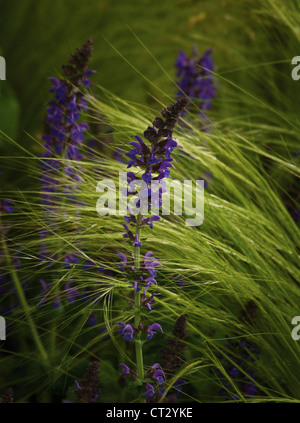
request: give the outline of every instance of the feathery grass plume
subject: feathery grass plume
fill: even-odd
[[[77,388],[74,392],[76,398],[75,403],[95,403],[99,396],[100,391],[99,386],[99,362],[95,360],[91,363],[82,379],[79,383],[75,381]]]
[[[6,391],[2,396],[2,403],[14,403],[14,396],[13,389],[11,387],[6,390]]]
[[[148,403],[157,390],[161,391],[165,380],[165,374],[159,363],[154,364],[145,374],[144,369],[141,336],[143,332],[147,332],[147,339],[151,340],[157,331],[164,332],[159,323],[153,323],[146,328],[142,325],[141,316],[141,307],[147,307],[151,312],[154,299],[154,292],[150,297],[146,295],[151,285],[157,285],[155,268],[161,263],[153,257],[151,250],[145,254],[143,263],[141,266],[140,252],[142,244],[140,236],[142,226],[149,225],[153,229],[153,222],[159,220],[160,216],[143,217],[141,203],[141,198],[137,204],[140,208],[137,215],[132,213],[128,206],[129,216],[125,217],[125,222],[134,227],[134,235],[125,223],[124,226],[126,233],[122,236],[129,240],[134,247],[133,263],[128,262],[127,257],[123,254],[118,254],[122,261],[120,265],[121,270],[129,269],[129,274],[133,280],[131,287],[134,291],[134,326],[124,322],[118,322],[120,333],[126,341],[135,341],[136,351],[137,379],[141,386],[143,383],[146,389],[145,398]],[[151,181],[159,181],[170,176],[170,169],[173,159],[171,155],[177,144],[172,137],[175,126],[188,102],[187,98],[180,98],[161,112],[164,119],[157,116],[153,122],[153,126],[149,126],[144,133],[144,138],[150,142],[150,147],[139,136],[135,137],[137,141],[129,143],[134,147],[126,154],[129,158],[128,169],[135,165],[143,170],[141,191],[146,199],[146,214],[151,207],[152,191]],[[136,184],[142,180],[130,171],[127,175],[127,181]],[[131,375],[135,373],[122,363],[123,370],[121,375]],[[161,207],[162,193],[160,188],[156,207]],[[126,195],[137,194],[136,188],[130,187]],[[141,284],[144,288],[141,296]]]

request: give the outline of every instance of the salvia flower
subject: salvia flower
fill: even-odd
[[[211,72],[214,68],[214,64],[211,55],[212,50],[210,49],[205,52],[201,58],[195,46],[190,59],[184,51],[180,51],[175,65],[178,69],[177,76],[179,79],[177,83],[179,88],[178,95],[182,95],[183,93],[193,100],[199,99],[200,101],[199,107],[200,111],[207,110],[211,107],[212,100],[215,96],[216,87],[214,83],[214,79]]]
[[[120,363],[120,365],[122,368],[123,369],[121,375],[122,377],[126,375],[130,375],[130,371],[129,367],[125,364],[124,363]]]
[[[158,384],[161,385],[163,384],[165,379],[165,375],[164,371],[160,368],[158,369],[156,369],[153,374],[152,378],[157,381]]]
[[[122,335],[124,339],[128,341],[132,341],[133,339],[134,331],[133,327],[129,324],[127,324],[123,322],[119,322],[116,324],[120,325],[120,334]]]
[[[145,288],[143,294],[146,295],[147,290],[152,284],[156,284],[157,286],[157,281],[152,277],[148,277],[145,281]]]
[[[147,370],[146,375],[145,375],[147,379],[152,379],[154,383],[152,384],[151,382],[150,387],[145,384],[146,390],[146,395],[148,391],[149,389],[149,394],[151,393],[151,395],[147,395],[146,396],[146,401],[149,402],[155,402],[157,398],[165,392],[164,384],[166,379],[165,374],[160,364],[159,363],[155,363]]]
[[[161,294],[156,293],[152,293],[150,297],[145,297],[145,295],[142,296],[141,305],[148,308],[149,311],[152,311],[153,309],[152,304],[155,303],[154,296],[161,295]]]
[[[163,333],[162,327],[158,323],[154,323],[148,327],[147,331],[148,335],[147,337],[149,340],[153,338],[153,336],[158,332],[155,332],[155,330],[159,330]]]
[[[121,263],[119,263],[119,269],[127,272],[129,280],[132,280],[132,285],[128,286],[134,289],[135,293],[141,290],[141,285],[143,288],[142,305],[146,307],[150,310],[152,310],[151,304],[155,303],[154,302],[153,296],[158,294],[152,294],[150,297],[146,298],[147,290],[154,284],[158,285],[155,278],[156,274],[155,268],[160,265],[159,261],[154,257],[152,252],[145,253],[144,260],[143,264],[138,271],[134,265],[134,254],[132,254],[132,258],[130,261],[125,254],[119,253],[118,255],[121,260]]]
[[[153,385],[149,383],[146,383],[146,391],[145,395],[146,399],[146,402],[149,402],[151,398],[155,395],[155,391]]]

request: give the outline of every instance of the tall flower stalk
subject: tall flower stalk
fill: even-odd
[[[61,79],[54,77],[50,78],[52,85],[50,91],[54,97],[48,104],[46,122],[46,130],[43,136],[44,146],[41,181],[43,189],[41,203],[47,212],[49,227],[56,231],[56,220],[68,200],[77,205],[76,192],[82,180],[79,174],[80,170],[80,161],[84,157],[81,151],[81,145],[84,140],[84,134],[88,128],[87,123],[81,120],[81,113],[87,109],[87,103],[84,96],[84,90],[90,86],[90,75],[95,72],[87,68],[93,51],[93,40],[89,39],[83,46],[76,50],[74,54],[70,55],[68,64],[63,66],[63,75]],[[44,304],[49,298],[50,291],[53,302],[53,308],[59,308],[62,294],[67,298],[69,302],[74,302],[79,290],[72,286],[72,280],[67,281],[63,294],[56,283],[53,287],[48,282],[41,279],[41,298],[40,305]],[[66,268],[79,263],[79,258],[72,252],[63,253],[59,258]],[[51,356],[55,356],[56,328],[54,323],[51,332],[50,350]],[[43,241],[40,253],[46,259],[48,247]],[[40,230],[41,239],[48,235],[48,231]],[[58,211],[56,206],[60,201],[60,208]],[[61,186],[59,180],[63,181]]]
[[[146,218],[141,211],[136,216],[128,206],[129,216],[125,217],[124,227],[127,232],[122,236],[131,242],[134,248],[131,261],[123,254],[118,254],[121,259],[120,269],[126,271],[129,279],[132,283],[131,287],[134,291],[134,300],[132,304],[134,311],[134,321],[133,326],[124,322],[119,322],[120,333],[126,341],[135,341],[136,371],[131,370],[126,364],[122,363],[122,376],[128,375],[134,378],[140,385],[144,385],[146,392],[145,396],[148,403],[155,394],[157,389],[162,391],[165,378],[164,372],[160,364],[156,363],[145,372],[143,360],[143,333],[147,333],[147,339],[151,340],[157,331],[164,332],[159,323],[153,323],[146,328],[143,325],[141,316],[143,306],[151,312],[156,293],[148,294],[152,285],[157,285],[156,276],[156,267],[160,264],[151,251],[147,252],[141,261],[141,233],[142,227],[148,225],[152,228],[154,222],[161,218],[156,214]],[[188,102],[187,98],[180,98],[161,112],[163,118],[157,117],[144,133],[144,138],[149,142],[144,142],[141,137],[135,136],[136,140],[130,143],[133,148],[126,154],[129,158],[128,168],[136,167],[143,172],[141,178],[132,171],[127,173],[127,182],[132,183],[144,182],[143,194],[147,199],[148,211],[152,205],[152,181],[160,181],[169,177],[173,159],[172,154],[177,144],[173,137],[173,130]],[[162,190],[160,188],[156,207],[161,207]],[[135,194],[138,192],[130,185],[130,189],[125,195]],[[140,205],[140,200],[136,203]]]

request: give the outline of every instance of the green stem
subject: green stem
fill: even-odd
[[[137,337],[135,344],[136,357],[138,378],[141,384],[143,383],[144,377],[143,355],[142,348],[142,344],[140,335],[138,332]],[[135,329],[139,332],[139,328],[141,320],[141,305],[140,301],[141,299],[141,295],[140,291],[135,292],[135,308],[136,312],[134,322]],[[134,256],[134,265],[136,270],[140,269],[140,247],[135,247]],[[140,233],[141,227],[139,225],[143,216],[139,215],[137,216],[136,231],[137,239],[140,240]]]
[[[7,263],[9,267],[11,276],[15,286],[19,300],[25,312],[28,322],[30,328],[32,333],[33,338],[43,360],[48,362],[48,356],[46,351],[41,341],[36,327],[33,319],[30,313],[30,308],[26,300],[23,290],[22,286],[17,273],[13,265],[10,255],[9,250],[7,246],[3,236],[2,237],[2,243],[4,255]]]

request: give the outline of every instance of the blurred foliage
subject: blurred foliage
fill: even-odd
[[[172,95],[174,90],[171,79],[175,77],[174,62],[179,50],[191,51],[193,44],[197,44],[200,51],[213,47],[215,61],[225,77],[254,95],[272,103],[277,96],[272,90],[284,71],[289,79],[289,65],[292,49],[297,53],[296,47],[288,38],[288,30],[271,10],[267,15],[260,10],[260,1],[253,0],[240,3],[230,0],[211,1],[169,0],[158,2],[147,0],[116,1],[90,0],[87,4],[78,0],[66,1],[57,0],[40,2],[11,0],[10,2],[1,1],[0,43],[8,64],[8,80],[12,85],[21,105],[22,113],[19,130],[34,133],[40,129],[49,87],[48,77],[57,74],[60,70],[59,65],[64,63],[68,54],[92,36],[95,42],[95,51],[92,67],[98,71],[95,81],[127,100],[153,104],[152,96],[161,98],[162,94],[154,86],[162,88],[164,93]],[[291,100],[285,104],[296,104],[295,85],[284,94]],[[234,102],[238,107],[243,103],[235,98],[226,98],[226,89],[221,101],[225,110],[227,101]],[[281,61],[269,68],[264,63]],[[122,60],[115,49],[127,60]],[[137,36],[149,51],[138,41]],[[276,84],[277,90],[282,88]]]

